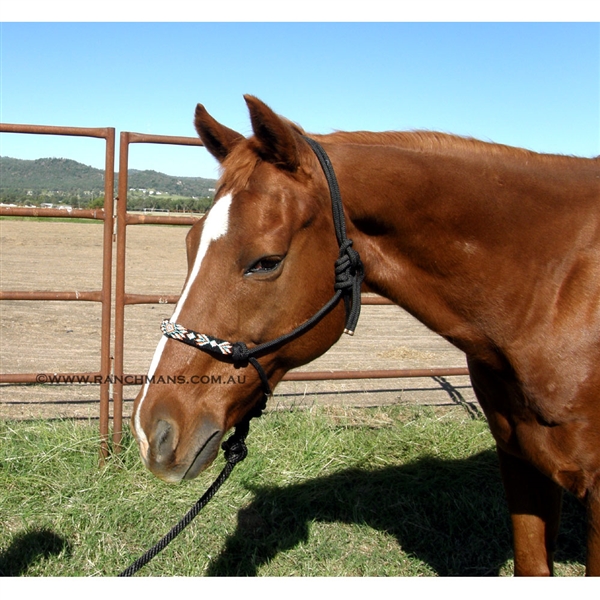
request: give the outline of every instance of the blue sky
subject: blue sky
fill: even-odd
[[[547,22],[537,23],[269,22],[170,22],[124,23],[4,22],[1,26],[1,118],[3,122],[90,127],[114,126],[117,131],[193,136],[193,114],[196,103],[201,101],[219,121],[248,135],[250,128],[243,94],[252,93],[308,131],[419,129],[439,130],[547,152],[590,156],[600,154],[600,24],[592,22],[576,23]],[[0,135],[0,154],[27,159],[49,156],[68,157],[96,167],[103,167],[103,143],[97,140],[9,134]],[[172,175],[216,177],[216,163],[203,148],[178,148],[136,144],[130,151],[131,167],[158,170]]]

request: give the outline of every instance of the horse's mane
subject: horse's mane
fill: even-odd
[[[529,150],[472,138],[432,131],[420,130],[416,131],[398,131],[374,132],[362,131],[350,132],[338,131],[325,135],[313,136],[323,142],[347,144],[396,146],[417,151],[448,154],[458,154],[473,153],[495,155],[501,155],[518,158],[542,158],[546,160],[566,160],[574,158],[566,155],[542,154]]]
[[[566,155],[544,154],[521,148],[456,135],[424,130],[412,131],[394,131],[378,132],[360,131],[352,132],[338,131],[327,134],[306,134],[299,125],[288,121],[289,125],[299,134],[308,136],[324,143],[387,146],[392,146],[420,152],[462,155],[475,153],[480,155],[499,156],[521,160],[555,161],[582,160],[581,158]],[[229,181],[234,185],[244,186],[260,159],[253,149],[252,143],[240,143],[225,161],[223,167],[234,180]],[[600,157],[587,160],[600,161]]]

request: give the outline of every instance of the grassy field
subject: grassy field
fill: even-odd
[[[512,568],[509,524],[492,441],[484,420],[468,414],[461,408],[433,409],[397,406],[371,409],[316,408],[312,410],[270,412],[253,423],[248,441],[249,454],[196,520],[140,573],[145,576],[464,576],[511,575]],[[126,437],[126,451],[98,469],[97,424],[65,420],[0,423],[0,574],[6,576],[111,576],[119,573],[171,528],[205,490],[222,467],[222,458],[197,480],[174,486],[164,484],[144,470],[131,437]],[[570,498],[566,498],[557,569],[559,575],[583,575],[584,510]]]

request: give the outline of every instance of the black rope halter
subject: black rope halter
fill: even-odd
[[[362,282],[364,278],[364,268],[358,252],[352,247],[353,241],[347,238],[345,220],[339,186],[330,160],[323,148],[314,140],[304,136],[319,160],[327,181],[331,197],[334,227],[339,247],[339,254],[335,264],[335,272],[334,295],[317,313],[290,332],[267,342],[248,348],[245,343],[240,341],[233,343],[205,334],[199,333],[167,320],[162,322],[161,328],[164,335],[223,359],[229,359],[235,366],[245,366],[249,363],[256,369],[260,377],[266,397],[272,395],[267,376],[256,357],[268,353],[277,347],[294,339],[309,329],[319,321],[343,298],[346,310],[346,322],[344,333],[353,335],[360,315],[361,301],[360,295]]]
[[[195,517],[214,495],[227,478],[235,465],[247,456],[245,441],[251,419],[261,414],[271,393],[268,377],[256,357],[267,353],[279,346],[290,341],[308,330],[322,318],[343,298],[346,310],[346,324],[344,332],[353,336],[359,318],[361,303],[360,291],[364,275],[364,268],[357,251],[352,248],[352,240],[347,238],[343,208],[338,183],[330,160],[323,148],[314,140],[304,137],[315,153],[321,165],[328,183],[332,204],[333,220],[340,253],[335,263],[335,273],[334,296],[313,316],[290,332],[270,341],[249,348],[241,340],[234,343],[188,329],[165,319],[160,326],[164,336],[194,347],[221,359],[230,360],[234,365],[242,367],[251,364],[257,371],[262,383],[264,395],[262,401],[236,425],[235,432],[222,445],[227,462],[217,479],[186,515],[155,545],[118,576],[125,577],[132,576],[170,543]]]

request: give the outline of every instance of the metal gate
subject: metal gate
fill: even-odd
[[[29,208],[0,208],[0,215],[60,217],[73,216],[80,218],[99,219],[104,221],[102,290],[90,292],[61,291],[45,292],[0,291],[0,300],[41,300],[90,301],[102,303],[102,321],[100,371],[91,373],[57,373],[66,383],[72,375],[101,377],[99,410],[101,445],[101,458],[107,457],[109,449],[109,406],[112,392],[112,445],[115,452],[121,449],[123,425],[123,387],[140,381],[142,375],[125,375],[124,368],[125,306],[139,304],[176,304],[178,295],[125,293],[127,226],[139,224],[164,224],[189,226],[198,220],[194,217],[134,214],[127,211],[129,146],[138,143],[203,146],[199,138],[150,135],[130,132],[120,133],[118,193],[113,201],[115,129],[69,128],[0,124],[0,132],[85,136],[106,139],[105,182],[105,201],[103,210],[79,210],[67,215],[61,210]],[[411,378],[468,375],[467,368],[424,368],[418,369],[314,371],[289,372],[283,379],[289,381],[309,381],[353,379]],[[36,381],[36,374],[0,374],[0,383],[32,383]],[[366,305],[388,305],[393,303],[383,298],[363,295],[362,303]],[[114,294],[111,289],[113,244],[116,250]],[[111,329],[111,303],[114,299],[114,325]],[[110,334],[114,332],[114,348],[111,354]],[[113,236],[113,221],[116,225],[116,232]]]
[[[105,149],[104,208],[96,210],[81,209],[70,211],[49,208],[0,207],[0,215],[50,218],[54,217],[91,219],[104,221],[103,232],[102,284],[101,290],[83,292],[71,291],[0,291],[0,300],[58,301],[97,302],[101,303],[101,322],[100,365],[98,371],[83,373],[53,373],[53,382],[65,382],[79,380],[100,381],[99,420],[101,443],[101,458],[106,457],[108,452],[111,361],[110,341],[111,333],[111,303],[113,224],[115,128],[83,128],[6,124],[0,124],[0,132],[45,135],[76,136],[105,139]],[[0,374],[0,383],[39,383],[39,373]]]

